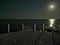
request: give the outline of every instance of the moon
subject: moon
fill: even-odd
[[[50,7],[51,9],[54,8],[54,5],[51,5]]]

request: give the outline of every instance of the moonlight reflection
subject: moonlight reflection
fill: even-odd
[[[55,19],[49,19],[50,25],[48,26],[53,27],[53,25],[55,21]]]

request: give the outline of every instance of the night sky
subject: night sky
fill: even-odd
[[[0,19],[44,19],[53,18],[60,19],[60,0],[2,0],[0,4]],[[55,9],[51,11],[51,10],[48,9],[48,5],[52,3],[55,3],[56,4]]]

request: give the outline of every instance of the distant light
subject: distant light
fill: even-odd
[[[55,21],[55,19],[49,19],[50,23],[50,25],[48,26],[53,27],[53,25]]]

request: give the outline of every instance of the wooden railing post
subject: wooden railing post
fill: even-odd
[[[22,31],[24,31],[24,24],[22,24]]]
[[[8,24],[8,34],[10,31],[10,24]]]
[[[36,23],[34,23],[34,31],[36,31]]]

